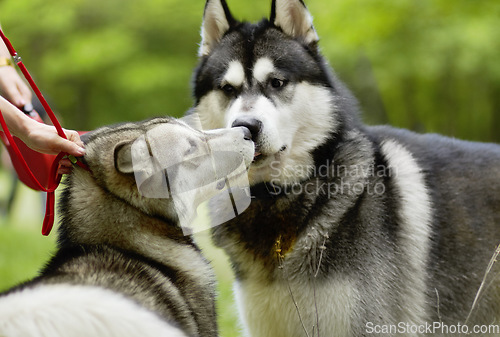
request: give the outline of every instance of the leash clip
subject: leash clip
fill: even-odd
[[[22,60],[21,56],[19,56],[16,52],[16,54],[12,56],[14,60],[14,61],[16,64],[22,62]]]

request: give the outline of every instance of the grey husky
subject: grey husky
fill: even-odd
[[[240,22],[233,17],[225,0],[208,0],[205,7],[198,66],[193,75],[195,103],[193,111],[200,114],[204,129],[243,126],[251,131],[255,147],[254,159],[248,170],[253,202],[242,215],[213,230],[213,241],[229,255],[236,277],[235,294],[244,327],[251,337],[346,336],[455,336],[468,334],[478,336],[500,335],[500,283],[487,278],[478,302],[474,303],[491,257],[500,241],[500,145],[455,140],[434,134],[419,134],[386,126],[366,126],[359,121],[357,102],[335,75],[319,51],[317,34],[305,4],[299,0],[273,0],[270,18],[256,23]]]
[[[100,128],[82,137],[86,144],[85,160],[90,172],[76,166],[69,177],[61,198],[61,216],[58,249],[55,255],[36,278],[0,295],[0,337],[51,336],[160,337],[217,336],[214,296],[214,276],[211,268],[190,236],[185,236],[178,223],[178,208],[173,207],[172,198],[149,198],[140,193],[136,181],[136,171],[132,161],[134,144],[144,145],[154,152],[153,142],[160,141],[168,146],[160,148],[161,153],[150,153],[162,157],[168,157],[171,162],[180,162],[188,156],[199,159],[200,149],[207,144],[215,144],[226,151],[239,152],[248,164],[253,159],[254,148],[247,129],[201,132],[191,128],[182,121],[169,118],[157,118],[146,121]],[[195,161],[186,166],[191,169],[190,180],[204,184],[207,179],[205,170],[198,170]],[[173,190],[178,182],[171,180],[168,186]]]

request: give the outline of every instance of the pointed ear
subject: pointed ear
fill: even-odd
[[[310,44],[318,42],[319,38],[313,26],[312,17],[306,7],[302,0],[273,0],[271,14],[270,22],[283,30],[283,32],[293,37],[302,40],[305,44]]]
[[[198,53],[200,57],[208,55],[220,41],[223,36],[235,22],[230,12],[225,0],[207,0],[205,7],[201,35],[202,39],[200,48]]]
[[[132,151],[131,153],[133,141],[128,142],[123,142],[117,145],[114,150],[114,157],[115,167],[118,172],[125,174],[133,174],[134,172],[132,156]]]

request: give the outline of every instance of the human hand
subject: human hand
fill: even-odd
[[[82,156],[85,154],[84,145],[76,131],[63,129],[67,139],[60,137],[55,127],[53,126],[38,122],[30,118],[25,121],[25,128],[26,132],[17,135],[25,144],[35,151],[54,155],[61,152],[65,152],[76,157]]]
[[[32,94],[30,90],[26,84],[21,78],[15,69],[11,66],[2,66],[0,69],[0,92],[2,92],[4,97],[6,97],[11,103],[19,108],[21,108],[28,103],[31,103],[32,99]]]
[[[63,152],[78,157],[85,155],[84,145],[76,131],[68,130],[63,130],[67,139],[60,137],[55,127],[37,121],[27,116],[0,95],[0,110],[5,121],[12,134],[20,139],[29,147],[35,151],[54,155]],[[69,160],[62,160],[60,163],[62,169],[71,167]]]
[[[67,139],[60,137],[55,127],[46,124],[40,123],[32,119],[25,120],[25,131],[17,136],[29,147],[35,151],[54,155],[63,152],[67,153],[76,157],[82,156],[85,154],[84,145],[76,131],[63,129]],[[72,164],[70,160],[64,157],[59,163],[58,174],[66,174],[70,172],[72,168]]]

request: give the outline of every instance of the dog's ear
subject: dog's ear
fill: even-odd
[[[236,23],[232,16],[225,0],[207,0],[205,7],[201,32],[202,39],[199,54],[200,57],[208,55],[220,41],[224,34]]]
[[[115,147],[114,152],[114,157],[115,169],[119,172],[125,174],[133,174],[134,172],[132,156],[132,151],[131,153],[133,141],[124,142],[120,143]]]
[[[272,23],[277,27],[281,28],[283,32],[291,36],[300,40],[307,45],[317,43],[319,38],[313,26],[312,17],[302,0],[273,0],[272,5],[270,21]]]

